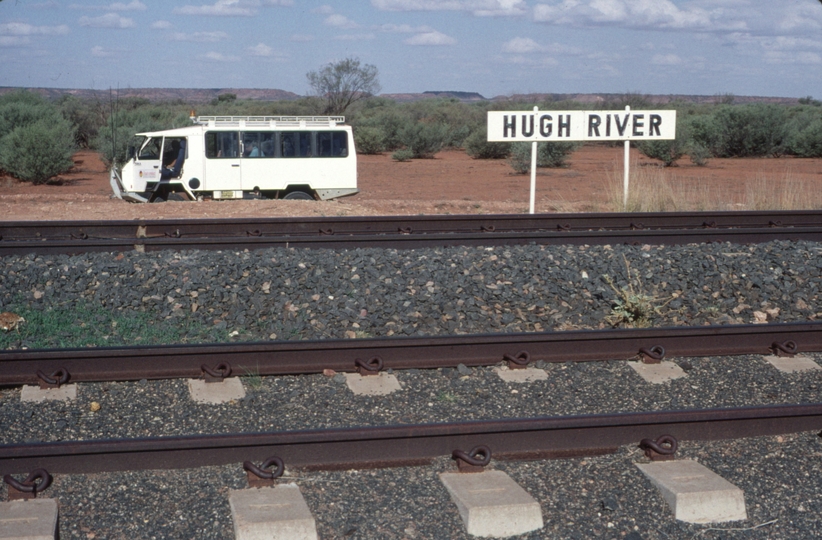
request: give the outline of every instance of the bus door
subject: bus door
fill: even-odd
[[[147,190],[147,183],[159,181],[160,175],[162,137],[153,137],[147,139],[140,148],[136,157],[135,162],[133,184],[132,190],[136,192],[143,192]]]
[[[242,185],[242,175],[240,141],[238,132],[220,131],[211,131],[206,133],[206,163],[204,175],[203,190],[214,191],[223,191],[240,190]]]

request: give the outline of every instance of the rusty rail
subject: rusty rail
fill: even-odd
[[[670,244],[716,241],[747,243],[781,239],[822,240],[822,211],[753,212],[621,213],[577,214],[338,217],[314,217],[255,219],[207,219],[135,221],[108,221],[0,222],[0,255],[35,253],[75,253],[101,251],[211,249],[258,249],[272,247],[330,248],[387,247],[403,249],[434,246],[467,245],[635,243]]]
[[[623,360],[649,354],[657,360],[664,356],[703,356],[788,353],[822,351],[822,322],[757,325],[738,325],[498,334],[459,336],[316,340],[218,344],[1,351],[0,356],[0,385],[38,384],[43,380],[37,374],[61,373],[61,379],[69,378],[71,382],[182,378],[199,378],[211,370],[225,372],[226,367],[234,374],[276,375],[320,373],[325,369],[353,372],[379,358],[380,369],[435,368],[444,367],[493,365],[511,358],[528,358],[529,362],[547,362]]]
[[[116,440],[19,444],[0,446],[0,475],[25,473],[40,468],[56,473],[90,473],[121,470],[172,469],[260,461],[276,454],[288,467],[322,469],[341,469],[425,464],[438,457],[451,454],[455,449],[487,446],[496,459],[523,459],[558,458],[609,453],[622,445],[639,443],[643,439],[668,434],[680,441],[729,439],[810,431],[822,429],[822,404],[808,404],[716,409],[529,418],[451,423],[222,435],[188,436]]]

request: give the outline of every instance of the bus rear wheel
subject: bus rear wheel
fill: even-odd
[[[314,198],[308,193],[299,190],[295,190],[285,195],[282,199],[289,200],[314,200]]]

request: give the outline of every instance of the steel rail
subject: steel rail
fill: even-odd
[[[64,369],[72,382],[113,381],[203,377],[203,365],[212,369],[220,363],[229,363],[234,375],[284,375],[320,373],[327,369],[343,372],[356,371],[356,360],[383,359],[383,369],[428,368],[493,365],[503,362],[505,355],[515,356],[524,351],[528,353],[531,362],[547,362],[624,360],[637,357],[641,351],[662,347],[668,357],[758,354],[773,354],[778,344],[794,352],[822,351],[822,322],[758,325],[735,325],[603,330],[584,330],[557,332],[465,335],[461,336],[342,339],[190,345],[144,346],[0,351],[0,385],[38,384],[38,370],[48,375]]]
[[[106,251],[177,249],[258,249],[271,247],[337,248],[370,247],[414,248],[435,245],[497,245],[530,243],[551,244],[591,244],[637,242],[659,244],[673,244],[713,241],[745,243],[782,239],[822,240],[822,211],[782,211],[775,212],[546,214],[433,216],[317,217],[254,219],[191,219],[144,221],[108,221],[0,222],[0,255],[34,253],[72,253]]]
[[[607,414],[444,423],[237,434],[16,444],[0,446],[0,475],[25,473],[42,467],[53,473],[92,473],[109,471],[186,468],[264,460],[275,454],[291,468],[341,469],[425,464],[456,449],[469,449],[478,445],[488,446],[496,459],[557,458],[608,453],[623,445],[639,443],[640,439],[671,435],[680,441],[731,439],[812,431],[822,429],[822,404],[786,405],[718,409]]]

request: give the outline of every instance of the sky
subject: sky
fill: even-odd
[[[138,88],[275,88],[307,96],[311,91],[305,74],[350,56],[378,67],[381,93],[414,93],[426,91],[475,91],[487,98],[526,93],[618,93],[765,96],[822,98],[822,3],[818,0],[357,0],[341,2],[286,0],[126,0],[116,1],[0,0],[0,86],[97,89]]]

